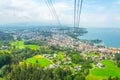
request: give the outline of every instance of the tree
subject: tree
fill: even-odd
[[[108,80],[112,80],[112,77],[110,76],[109,75]]]
[[[3,66],[11,63],[11,55],[7,53],[3,54],[0,53],[0,67],[2,67]]]
[[[118,53],[115,54],[115,59],[118,67],[120,67],[120,54]]]

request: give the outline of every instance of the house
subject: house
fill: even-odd
[[[78,66],[78,65],[74,67],[75,72],[76,71],[81,70],[81,66]]]
[[[3,50],[10,48],[7,46],[2,46],[0,49]]]
[[[98,62],[97,65],[100,69],[101,68],[105,67],[103,64]]]

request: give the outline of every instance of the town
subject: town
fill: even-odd
[[[38,64],[43,67],[43,70],[54,69],[61,69],[64,71],[71,71],[71,74],[69,74],[70,76],[73,75],[75,79],[73,80],[77,80],[77,76],[79,80],[90,80],[92,76],[90,75],[93,74],[96,69],[100,69],[96,72],[97,76],[99,70],[102,74],[103,73],[102,69],[106,69],[107,71],[107,67],[105,66],[109,66],[105,63],[115,64],[111,66],[117,70],[115,70],[110,71],[111,73],[115,71],[120,69],[117,67],[115,66],[120,66],[119,63],[119,56],[118,56],[118,59],[117,56],[118,55],[120,55],[120,49],[118,48],[110,47],[103,45],[94,43],[88,40],[85,40],[81,39],[78,37],[73,36],[73,28],[68,27],[64,28],[54,27],[40,27],[36,26],[38,27],[34,27],[24,28],[26,27],[17,28],[13,30],[13,26],[12,28],[1,28],[1,34],[5,34],[6,37],[2,36],[1,40],[0,53],[5,54],[7,54],[11,56],[16,56],[16,58],[12,57],[10,57],[14,59],[7,58],[12,62],[8,64],[15,64],[24,65],[29,63],[30,64]],[[79,33],[81,37],[82,36],[86,34],[87,30],[84,28],[80,28],[81,33],[80,31]],[[111,75],[108,71],[106,74],[108,76],[101,78],[107,80]],[[67,80],[71,80],[73,79],[63,76],[65,77],[60,79],[63,80],[61,79]],[[117,74],[112,75],[115,76],[119,77],[119,75]],[[83,75],[78,77],[77,75]],[[7,80],[11,79],[11,78],[6,77],[9,79]],[[94,78],[99,79],[99,77],[95,78],[97,77]],[[69,79],[64,79],[64,78],[68,78]],[[3,37],[4,39],[3,41],[2,39]],[[12,73],[8,72],[11,74],[14,74]],[[0,74],[1,76],[4,74]],[[9,37],[13,36],[12,37],[12,38]],[[6,40],[5,40],[6,38],[8,39]],[[13,41],[12,39],[13,37]],[[27,54],[26,52],[27,50]]]

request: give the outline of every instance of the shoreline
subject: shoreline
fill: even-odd
[[[110,45],[108,45],[102,40],[102,42],[99,43],[93,43],[94,45],[102,45],[106,47],[110,47],[110,48],[117,48],[117,49],[120,49],[120,47],[117,47],[117,46],[110,46]],[[83,40],[83,41],[90,41],[90,40],[93,40],[93,39],[83,39],[84,38],[78,37],[80,40]],[[95,40],[95,39],[94,39]]]
[[[120,28],[106,28],[108,29],[102,28],[87,28],[88,33],[83,35],[84,36],[79,36],[80,39],[92,40],[99,39],[103,41],[105,46],[111,47],[120,48],[120,34],[119,36],[120,32]]]
[[[120,53],[120,47],[118,48],[119,47],[108,46],[104,43],[106,42],[103,42],[99,43],[91,43],[95,45],[93,46],[100,46],[98,45],[103,46],[108,49],[108,52],[119,53]],[[89,40],[85,39],[82,39],[78,38],[83,41],[88,41],[88,43],[90,43]]]

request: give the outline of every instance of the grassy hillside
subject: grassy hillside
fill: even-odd
[[[120,77],[120,68],[118,68],[114,62],[110,60],[103,60],[100,62],[106,66],[103,68],[94,67],[91,71],[89,77],[88,75],[87,80],[92,80],[90,79],[95,80],[99,80],[104,79],[110,76],[114,76],[113,77],[115,76]]]
[[[25,46],[24,41],[14,41],[16,42],[11,42],[11,45],[16,47],[17,48],[21,49],[26,48],[34,49],[38,49],[38,45],[26,45]]]
[[[37,56],[32,57],[25,60],[24,62],[33,63],[34,64],[38,63],[40,66],[45,67],[43,66],[47,66],[51,64],[52,64],[52,62],[46,58],[41,55],[37,55]]]

